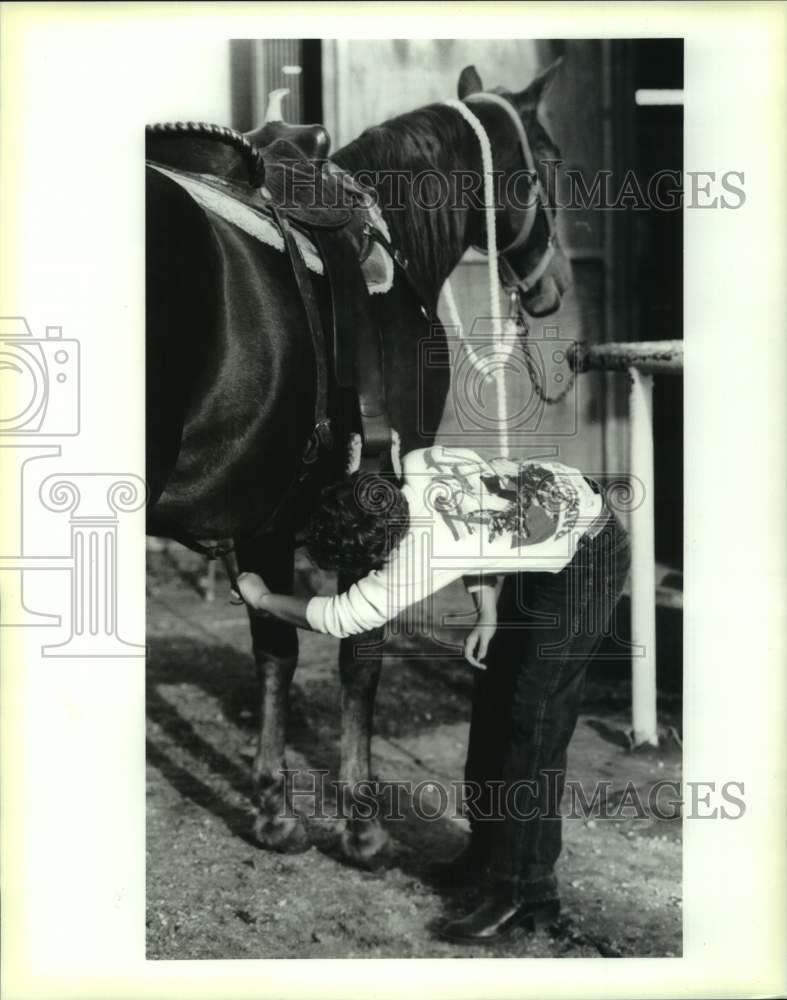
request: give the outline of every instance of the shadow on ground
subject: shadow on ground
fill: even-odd
[[[451,957],[477,953],[437,940],[433,932],[442,920],[463,913],[475,900],[471,892],[440,892],[427,880],[427,862],[457,853],[466,840],[464,820],[449,817],[427,818],[436,800],[428,785],[449,785],[462,777],[471,682],[471,670],[437,646],[424,658],[424,643],[404,639],[386,659],[376,709],[374,768],[381,781],[407,781],[423,790],[418,802],[404,799],[403,818],[388,823],[393,846],[387,869],[371,873],[348,868],[338,857],[335,846],[341,829],[330,784],[320,801],[329,818],[308,820],[311,849],[300,855],[277,855],[257,849],[252,838],[250,758],[256,731],[257,697],[247,624],[242,609],[228,606],[222,596],[207,605],[194,585],[201,569],[188,552],[149,558],[147,714],[148,720],[147,950],[149,958]],[[678,955],[681,947],[680,893],[681,885],[680,823],[621,817],[605,820],[567,819],[560,871],[565,914],[550,931],[518,936],[482,954],[503,957],[525,956]],[[622,679],[590,683],[587,715],[580,720],[570,753],[569,778],[608,781],[616,795],[631,781],[643,792],[657,780],[680,776],[679,749],[642,756],[628,751],[626,682]],[[299,771],[297,787],[308,787],[311,769],[327,769],[329,780],[338,772],[339,696],[335,640],[304,633],[293,691],[288,736],[288,766]],[[441,638],[460,634],[447,628]]]

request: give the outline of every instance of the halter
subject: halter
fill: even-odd
[[[555,215],[536,168],[536,164],[528,138],[520,117],[510,102],[498,94],[487,92],[470,94],[465,100],[465,109],[468,102],[484,102],[496,104],[504,110],[514,125],[525,164],[532,179],[533,193],[538,197],[529,199],[524,219],[519,231],[511,243],[498,251],[500,258],[499,263],[503,285],[510,291],[519,290],[526,293],[541,279],[554,257],[556,240],[556,226]],[[523,278],[516,274],[505,255],[523,246],[530,235],[535,224],[539,205],[543,210],[548,229],[548,236],[542,255]],[[483,124],[473,115],[481,130],[485,132]],[[475,249],[488,253],[487,248],[479,246]],[[449,102],[455,107],[457,102]]]

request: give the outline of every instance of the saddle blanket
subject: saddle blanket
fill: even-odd
[[[198,178],[173,171],[159,164],[151,163],[152,167],[178,184],[204,209],[235,225],[249,235],[279,252],[285,252],[284,240],[275,223],[250,206]],[[379,243],[373,242],[369,254],[360,264],[363,276],[370,294],[384,294],[392,288],[394,276],[394,266],[392,258]],[[320,276],[324,274],[324,267],[317,248],[311,240],[297,229],[293,229],[295,239],[308,269]],[[370,206],[367,210],[370,223],[390,244],[390,233],[381,212],[377,206]]]

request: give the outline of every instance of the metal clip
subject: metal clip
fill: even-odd
[[[400,250],[396,248],[386,239],[382,235],[379,230],[366,220],[363,227],[363,233],[371,239],[379,243],[392,257],[395,263],[403,269],[406,269],[409,263],[407,258]]]
[[[322,447],[331,448],[333,440],[331,426],[329,418],[320,421],[315,425],[303,455],[302,460],[304,464],[312,464],[317,460],[320,451]]]

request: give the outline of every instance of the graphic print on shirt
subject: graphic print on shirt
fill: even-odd
[[[488,544],[504,533],[510,535],[512,549],[538,544],[551,537],[555,542],[576,527],[579,516],[579,493],[571,478],[572,470],[557,464],[523,460],[518,462],[502,459],[486,462],[469,449],[454,449],[437,446],[424,452],[424,461],[427,468],[437,473],[425,488],[424,504],[440,516],[456,541],[473,534],[479,529],[486,529]]]
[[[471,449],[438,447],[411,451],[403,459],[404,484],[401,488],[408,507],[408,529],[383,566],[369,573],[342,593],[332,597],[317,595],[308,602],[307,620],[313,629],[342,637],[378,628],[461,577],[516,572],[560,573],[572,560],[582,534],[601,513],[603,501],[579,471],[557,462],[493,459],[488,462]],[[403,626],[406,634],[417,627],[415,617]]]

